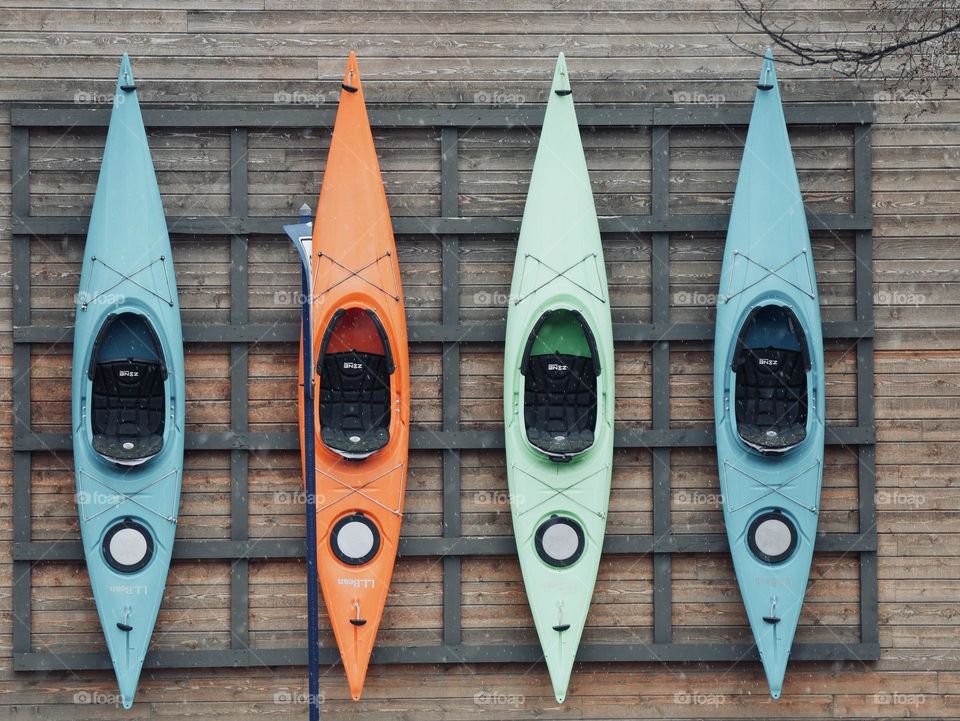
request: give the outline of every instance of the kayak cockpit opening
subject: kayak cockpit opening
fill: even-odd
[[[527,341],[520,368],[525,380],[524,405],[524,420],[528,442],[555,461],[564,462],[591,448],[594,442],[597,417],[597,379],[601,371],[598,352],[592,332],[580,313],[569,310],[553,310],[541,315]]]
[[[327,448],[349,460],[363,460],[385,447],[389,441],[390,411],[390,378],[395,369],[388,338],[380,320],[372,311],[359,308],[349,308],[336,311],[324,334],[316,370],[319,377],[319,409],[321,440]]]
[[[88,370],[88,377],[92,382],[92,402],[91,419],[93,448],[104,459],[122,465],[133,466],[143,464],[162,451],[165,423],[165,395],[164,384],[168,376],[162,348],[155,330],[146,318],[139,313],[125,312],[108,316],[95,341]]]
[[[732,368],[735,374],[735,409],[737,429],[740,438],[746,445],[764,454],[779,454],[793,449],[805,440],[808,411],[808,389],[807,372],[811,366],[808,346],[802,327],[793,311],[782,305],[765,305],[753,310],[745,322],[738,338]]]

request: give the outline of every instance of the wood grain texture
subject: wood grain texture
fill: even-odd
[[[878,556],[881,659],[875,663],[792,663],[782,699],[771,704],[759,664],[577,664],[566,704],[554,704],[543,664],[374,665],[361,703],[350,701],[340,667],[323,669],[325,718],[415,719],[754,718],[960,718],[960,484],[960,244],[960,94],[949,88],[922,103],[878,102],[873,137],[874,166]],[[716,0],[619,0],[573,5],[552,0],[306,2],[295,0],[174,0],[5,0],[0,35],[0,103],[102,104],[108,102],[120,51],[132,53],[144,104],[332,106],[347,49],[357,49],[372,104],[530,105],[544,103],[554,54],[566,51],[579,103],[749,102],[757,63],[728,39],[760,48],[729,3]],[[8,107],[2,105],[0,123],[0,718],[130,719],[113,704],[113,676],[104,672],[12,672],[12,559],[12,434],[11,133]],[[134,718],[303,718],[305,673],[301,668],[146,670]],[[163,200],[169,214],[216,216],[229,212],[229,130],[177,128],[149,132]],[[253,216],[290,217],[304,201],[315,207],[330,131],[271,128],[249,132],[249,208]],[[536,148],[536,129],[461,131],[459,208],[462,216],[520,215]],[[220,561],[175,561],[153,644],[162,649],[229,649],[230,565]],[[746,128],[676,128],[671,132],[670,211],[677,214],[725,213],[731,202]],[[692,553],[673,559],[674,640],[748,641],[748,632],[728,557]],[[89,213],[104,141],[102,130],[31,132],[31,213],[68,215]],[[462,561],[463,641],[470,643],[535,643],[515,558],[474,557]],[[54,652],[103,650],[83,563],[40,562],[32,577],[33,650]],[[600,214],[650,213],[650,130],[584,128],[583,143]],[[611,555],[604,559],[585,636],[590,642],[653,642],[652,559]],[[401,217],[440,214],[440,137],[435,129],[375,132],[391,212]],[[306,619],[303,564],[293,561],[250,561],[249,629],[254,649],[302,645]],[[852,129],[792,126],[791,137],[808,212],[849,212],[853,206]],[[442,562],[401,557],[380,633],[382,645],[437,644],[442,636]],[[859,569],[854,557],[817,554],[797,639],[807,642],[856,642],[859,631]],[[186,237],[171,229],[185,323],[227,323],[231,305],[228,237]],[[254,540],[303,537],[298,454],[271,450],[249,457],[249,533]],[[460,321],[466,323],[503,323],[516,239],[470,237],[460,240]],[[724,238],[712,234],[674,235],[669,239],[671,319],[711,323]],[[185,540],[230,538],[230,453],[187,452],[179,533]],[[249,352],[249,430],[295,431],[296,346],[258,343]],[[82,238],[44,237],[30,241],[33,322],[70,325],[82,256]],[[299,269],[279,234],[249,239],[249,319],[257,323],[295,323]],[[713,451],[691,448],[672,452],[671,522],[677,534],[724,532]],[[463,534],[507,537],[511,532],[503,453],[464,451],[460,502]],[[34,540],[78,539],[71,454],[36,453],[33,460],[31,517]],[[606,236],[605,257],[615,322],[651,322],[651,237]],[[188,430],[228,430],[230,419],[229,346],[187,344]],[[502,346],[465,344],[461,349],[461,428],[492,430],[501,422]],[[69,432],[70,334],[61,342],[32,348],[31,423],[35,431]],[[652,456],[645,448],[616,451],[609,528],[612,534],[652,534]],[[708,427],[712,421],[709,345],[674,345],[669,358],[672,426]],[[409,323],[437,323],[441,317],[440,241],[417,235],[397,238]],[[812,240],[825,320],[854,319],[854,237],[817,232]],[[777,17],[827,41],[864,39],[872,22],[869,0],[799,0],[779,9]],[[442,458],[437,451],[411,453],[404,535],[442,536]],[[617,417],[625,427],[651,427],[651,347],[626,343],[616,347]],[[858,530],[857,457],[833,446],[826,453],[821,529],[849,533]],[[411,355],[412,416],[418,429],[441,428],[441,347],[419,344]],[[873,100],[881,85],[858,87],[827,72],[784,67],[783,95],[791,103]],[[856,358],[842,342],[827,344],[827,415],[837,425],[856,424]],[[332,643],[325,616],[321,615],[322,641]]]

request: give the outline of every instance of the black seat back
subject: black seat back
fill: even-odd
[[[741,437],[751,445],[776,450],[794,446],[804,439],[807,416],[807,386],[805,362],[801,352],[775,348],[742,348],[736,366],[736,417]]]
[[[92,429],[96,451],[110,458],[121,461],[146,458],[156,453],[159,449],[164,427],[164,382],[160,362],[130,359],[95,363],[92,393]]]
[[[386,445],[390,416],[390,390],[387,358],[382,355],[351,350],[346,352],[328,353],[323,357],[320,370],[320,419],[323,442],[334,450],[353,454],[368,455]]]
[[[529,355],[525,372],[524,418],[528,439],[532,444],[551,455],[567,455],[584,451],[592,445],[597,416],[597,375],[591,357],[562,354]]]

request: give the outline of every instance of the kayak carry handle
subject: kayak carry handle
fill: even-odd
[[[568,96],[572,94],[572,89],[558,89],[554,91],[557,96],[563,97]]]
[[[563,600],[558,603],[558,624],[552,627],[554,631],[561,633],[568,630],[570,627],[570,623],[563,623],[562,617],[563,609]],[[558,518],[555,514],[552,518]]]
[[[358,88],[354,86],[349,85],[345,83],[342,83],[341,86],[344,91],[351,93],[356,93],[358,90]]]
[[[772,63],[765,63],[760,78],[757,85],[757,88],[762,91],[768,91],[774,89],[774,84],[770,82],[770,76],[773,68]]]
[[[360,605],[359,601],[354,600],[354,606],[356,610],[356,618],[350,619],[350,623],[356,627],[364,626],[367,622],[367,620],[360,617]]]
[[[134,91],[137,87],[135,83],[130,77],[129,72],[124,72],[124,77],[123,81],[120,85],[120,89],[125,92],[130,92]]]
[[[120,630],[128,633],[133,630],[133,627],[126,622],[129,620],[130,612],[129,606],[125,611],[124,622],[117,622],[117,628]]]
[[[770,615],[762,617],[764,622],[773,625],[778,624],[781,620],[779,616],[774,615],[777,603],[776,597],[771,598],[771,604]]]

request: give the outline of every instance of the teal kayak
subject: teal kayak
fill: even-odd
[[[504,388],[506,453],[513,526],[526,591],[557,701],[563,702],[593,593],[606,526],[611,479],[614,423],[614,362],[611,317],[599,228],[563,53],[557,63],[525,207],[515,261],[506,327]]]
[[[79,521],[89,577],[124,708],[131,707],[164,591],[171,555],[180,500],[184,442],[184,358],[176,283],[165,217],[128,57],[122,57],[101,169],[88,230],[76,310],[72,382],[73,443]]]
[[[785,122],[772,56],[768,49],[761,71],[730,218],[718,293],[714,366],[714,401],[719,474],[728,540],[745,608],[773,698],[779,698],[809,576],[816,535],[824,458],[824,357],[818,295],[804,207]]]

